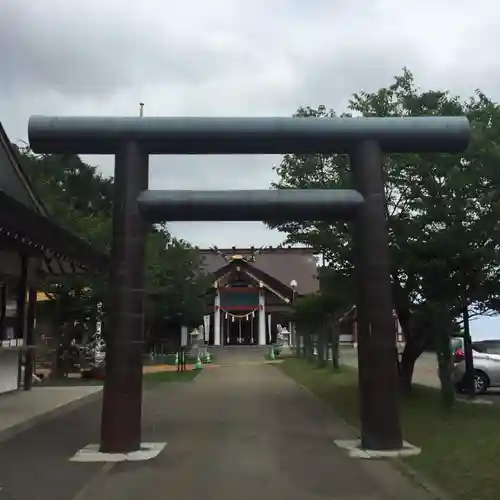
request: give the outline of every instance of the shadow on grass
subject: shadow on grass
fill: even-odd
[[[188,370],[184,372],[170,371],[165,371],[146,373],[143,374],[143,381],[144,385],[151,385],[168,382],[187,382],[191,381],[200,374],[201,370]],[[71,377],[63,377],[52,380],[46,379],[40,384],[33,387],[49,387],[94,386],[102,386],[104,382],[101,380],[89,378]]]
[[[165,365],[165,364],[173,366],[175,365],[176,356],[175,352],[163,355],[159,355],[153,358],[153,359],[149,356],[145,356],[143,359],[143,365],[148,366]],[[186,358],[186,364],[195,364],[197,359],[196,356],[187,355]],[[216,356],[211,354],[211,363],[216,363]]]
[[[422,448],[422,454],[405,460],[455,498],[473,500],[491,500],[499,497],[500,485],[500,434],[499,430],[500,414],[500,407],[459,403],[451,414],[443,413],[439,390],[416,386],[413,394],[402,402],[402,423],[405,440]],[[359,408],[357,370],[343,366],[340,372],[334,373],[331,368],[318,369],[305,360],[299,359],[288,359],[278,366],[284,373],[305,386],[323,400],[330,404],[337,414],[354,426],[359,428]]]
[[[200,374],[202,370],[188,370],[183,372],[171,371],[166,371],[147,373],[143,374],[143,380],[144,384],[149,386],[161,383],[172,382],[187,382],[191,381],[195,378]]]

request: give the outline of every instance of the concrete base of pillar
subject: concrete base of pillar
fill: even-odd
[[[99,451],[100,446],[97,444],[90,444],[77,452],[74,456],[70,458],[70,461],[75,462],[82,462],[86,463],[93,462],[113,462],[136,461],[145,461],[157,457],[164,448],[167,443],[141,443],[141,449],[136,451],[125,454],[116,453],[103,453]]]
[[[406,442],[403,442],[403,446],[401,449],[393,450],[369,450],[361,448],[361,440],[335,440],[334,442],[338,447],[346,450],[351,458],[360,458],[364,459],[379,458],[391,458],[413,456],[421,454],[421,449]]]

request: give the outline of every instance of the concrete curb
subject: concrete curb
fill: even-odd
[[[392,462],[393,466],[398,469],[406,476],[415,483],[423,489],[435,500],[451,500],[451,496],[432,483],[428,481],[426,477],[414,469],[408,464],[402,460],[398,459],[394,459]]]
[[[450,496],[438,487],[433,484],[419,472],[414,469],[400,458],[385,459],[385,460],[407,477],[414,483],[428,493],[433,500],[451,500]],[[308,388],[302,384],[298,383],[299,387],[308,393],[318,401],[329,411],[335,414],[336,419],[344,426],[358,439],[360,435],[359,429],[352,425],[336,413],[333,408],[315,394]]]
[[[100,390],[83,396],[68,403],[59,406],[48,411],[32,417],[22,422],[13,425],[5,429],[0,431],[0,443],[4,442],[36,426],[52,419],[72,412],[84,406],[100,399],[102,394],[102,389]]]

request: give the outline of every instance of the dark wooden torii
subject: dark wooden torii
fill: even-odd
[[[29,124],[30,147],[37,153],[115,154],[115,195],[113,217],[110,329],[102,410],[101,452],[125,453],[138,450],[141,444],[142,366],[144,277],[145,243],[148,223],[164,221],[298,220],[353,220],[356,266],[356,280],[359,339],[358,349],[362,448],[376,450],[398,450],[403,446],[399,409],[398,382],[390,276],[388,237],[383,176],[383,153],[434,152],[458,153],[467,148],[470,135],[469,121],[463,117],[258,118],[64,117],[33,116]],[[351,162],[354,190],[179,191],[148,191],[148,155],[155,154],[348,154]]]

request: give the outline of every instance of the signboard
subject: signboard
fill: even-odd
[[[259,296],[258,292],[254,291],[233,293],[229,291],[225,291],[221,290],[220,293],[220,306],[226,309],[230,309],[233,307],[252,307],[257,308],[259,305]]]
[[[188,345],[188,330],[187,326],[181,326],[181,346],[184,347]]]

